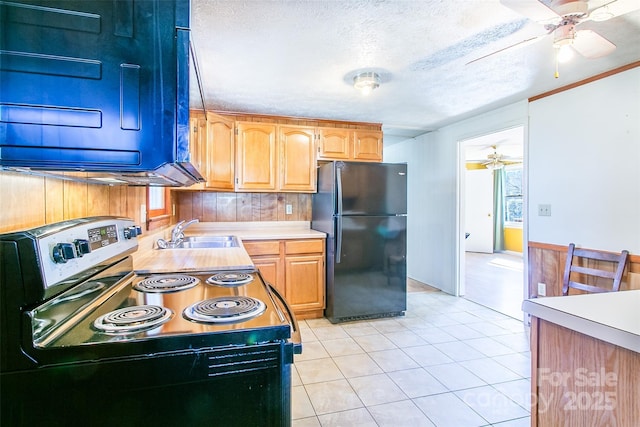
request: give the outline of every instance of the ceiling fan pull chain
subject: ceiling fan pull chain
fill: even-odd
[[[555,72],[554,76],[556,79],[559,78],[559,63],[558,58],[559,52],[559,48],[555,48]]]

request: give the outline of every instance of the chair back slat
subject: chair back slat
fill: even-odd
[[[576,256],[598,260],[614,262],[619,262],[620,258],[620,254],[608,252],[594,250],[588,249],[574,248],[574,255]]]
[[[572,265],[571,271],[574,272],[591,276],[595,276],[610,279],[615,279],[616,271],[611,271],[593,268]]]
[[[571,243],[568,250],[563,279],[563,295],[568,295],[570,288],[593,293],[607,292],[619,290],[627,260],[628,255],[628,251],[624,250],[620,254],[596,250],[575,248],[575,244]]]
[[[604,288],[596,286],[588,285],[583,283],[575,282],[574,283],[573,281],[569,283],[569,287],[572,288],[592,293],[597,293],[610,292],[611,290]]]

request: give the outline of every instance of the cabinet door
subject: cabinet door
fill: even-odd
[[[189,140],[190,162],[198,171],[207,180],[207,164],[206,160],[207,138],[207,125],[204,114],[199,111],[190,111],[189,123],[190,123],[189,132]],[[196,184],[189,189],[203,189],[203,184]]]
[[[236,190],[241,191],[253,190],[276,191],[276,180],[278,168],[277,159],[276,132],[276,125],[270,124],[247,122],[238,122],[237,125]]]
[[[300,310],[320,310],[324,308],[324,255],[296,255],[285,257],[285,298],[296,312]]]
[[[255,266],[260,272],[265,281],[266,281],[272,285],[283,295],[285,295],[285,285],[283,276],[284,272],[282,260],[279,256],[271,257],[260,256],[260,257],[251,258]]]
[[[315,143],[315,129],[311,127],[285,126],[279,126],[279,138],[280,168],[279,191],[315,192],[316,188]]]
[[[235,144],[234,137],[235,121],[216,114],[207,113],[207,138],[206,155],[208,169],[206,187],[218,190],[228,190],[233,191],[234,187],[235,169]]]
[[[183,143],[171,149],[173,138],[177,135],[181,142],[188,137],[187,97],[183,98],[188,69],[188,31],[183,29],[189,26],[189,2],[182,0],[169,3],[162,1],[31,1],[0,2],[0,89],[2,105],[0,124],[0,163],[4,165],[57,168],[69,170],[80,169],[98,171],[116,167],[121,172],[153,171],[170,160],[185,161],[190,154]]]
[[[350,159],[351,147],[351,137],[352,131],[347,129],[327,128],[319,128],[319,136],[318,159],[323,160],[346,160]]]
[[[354,131],[354,142],[353,159],[356,160],[382,162],[383,137],[383,133],[380,131]]]
[[[281,242],[276,240],[260,240],[258,241],[243,241],[243,246],[251,258],[255,266],[260,272],[265,280],[275,286],[278,291],[285,296],[284,264],[281,252]]]

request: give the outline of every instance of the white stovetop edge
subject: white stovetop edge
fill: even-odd
[[[554,297],[547,297],[525,300],[522,307],[524,311],[534,316],[621,347],[640,353],[640,290],[632,290],[616,292]]]

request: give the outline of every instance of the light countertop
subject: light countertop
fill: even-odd
[[[267,222],[202,222],[193,224],[185,230],[185,235],[233,235],[245,240],[268,240],[318,238],[326,238],[326,234],[315,230],[310,229],[310,223],[307,221],[269,221]]]
[[[247,269],[255,268],[253,262],[242,245],[237,248],[177,249],[157,249],[156,241],[160,238],[169,239],[171,227],[158,232],[146,234],[139,241],[138,251],[133,255],[134,269],[139,274],[157,273],[209,271]],[[309,222],[302,221],[280,222],[273,221],[269,222],[207,222],[191,224],[184,232],[185,236],[202,235],[232,235],[237,236],[241,243],[245,240],[268,240],[322,238],[326,238],[325,234],[309,228]]]
[[[640,290],[625,291],[591,294],[551,297],[543,297],[523,301],[522,309],[531,315],[581,333],[624,348],[640,353]]]

